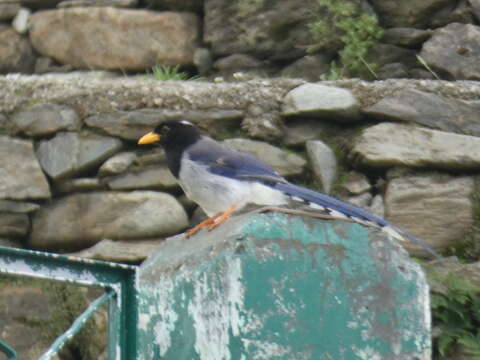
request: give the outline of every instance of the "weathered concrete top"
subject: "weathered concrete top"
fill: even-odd
[[[0,77],[0,109],[8,114],[26,105],[42,102],[51,102],[74,106],[81,117],[114,111],[153,107],[177,109],[244,109],[253,104],[268,103],[279,111],[284,96],[293,88],[305,82],[303,80],[291,79],[256,80],[243,82],[217,83],[194,81],[173,82],[156,80],[151,77],[118,77],[109,73],[84,73],[80,72],[67,75],[30,76],[14,74]],[[468,100],[480,98],[480,83],[472,81],[458,81],[454,83],[443,81],[394,79],[382,81],[370,82],[358,80],[329,81],[322,84],[351,89],[363,107],[376,103],[382,98],[400,89],[408,87],[429,92],[434,92],[445,96]]]
[[[106,73],[95,74],[81,73],[70,75],[36,76],[10,75],[0,77],[0,109],[6,112],[10,112],[20,107],[37,102],[52,102],[73,106],[82,117],[96,114],[150,107],[176,109],[244,109],[251,104],[260,104],[264,102],[280,101],[287,92],[302,82],[301,80],[272,80],[231,83],[216,83],[196,81],[159,81],[149,77],[139,77],[133,78],[115,77]]]
[[[214,360],[237,359],[394,359],[399,360],[430,359],[430,319],[428,287],[419,265],[411,261],[399,245],[379,232],[356,224],[277,214],[248,213],[233,218],[212,232],[203,232],[189,239],[179,235],[164,242],[139,269],[138,285],[139,295],[139,359],[191,359]]]

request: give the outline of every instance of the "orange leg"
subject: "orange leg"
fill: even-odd
[[[210,231],[217,227],[222,223],[229,219],[231,216],[235,211],[238,205],[234,204],[233,204],[222,213],[214,220],[212,224],[208,225],[208,231]]]
[[[189,237],[195,234],[204,228],[207,228],[208,232],[212,230],[228,219],[231,215],[236,209],[236,205],[231,205],[228,209],[223,212],[218,213],[207,219],[203,221],[199,224],[192,228],[186,231],[186,237]]]

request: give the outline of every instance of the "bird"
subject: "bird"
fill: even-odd
[[[138,145],[157,144],[162,146],[166,155],[167,166],[180,185],[187,197],[199,205],[209,217],[209,218],[185,233],[190,236],[205,228],[211,230],[227,220],[235,212],[250,204],[271,207],[278,207],[277,210],[295,204],[303,206],[323,217],[347,220],[380,229],[398,240],[409,240],[423,248],[437,259],[442,259],[440,255],[428,245],[413,235],[382,218],[354,205],[325,194],[291,183],[268,166],[252,155],[231,149],[204,134],[193,124],[186,120],[169,120],[161,123],[138,140]],[[285,208],[285,212],[293,213]]]

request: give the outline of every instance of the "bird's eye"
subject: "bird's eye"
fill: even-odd
[[[171,130],[169,126],[164,126],[161,131],[162,135],[164,135],[169,134],[167,133]]]

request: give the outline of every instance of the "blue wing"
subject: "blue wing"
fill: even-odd
[[[271,168],[251,155],[233,150],[213,141],[208,141],[205,139],[196,146],[188,150],[190,159],[199,163],[206,165],[211,173],[218,175],[243,181],[250,181],[255,180],[270,185],[278,182],[282,182],[286,183],[287,181]]]

